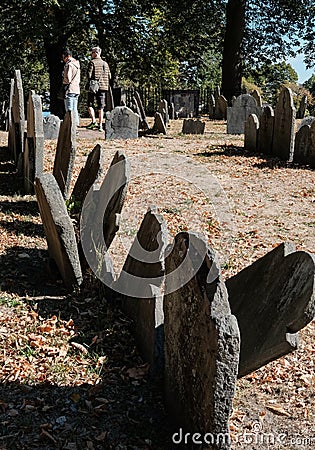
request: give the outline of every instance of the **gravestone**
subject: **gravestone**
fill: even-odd
[[[145,112],[142,101],[141,102],[140,94],[136,91],[135,90],[134,97],[139,109],[140,120],[140,124],[141,128],[145,131],[149,129],[149,126],[147,121]]]
[[[255,88],[251,94],[255,99],[257,104],[257,106],[262,107],[263,105],[262,99],[260,94],[258,90],[256,89]]]
[[[210,94],[209,99],[209,119],[214,119],[215,117],[215,99],[213,94]]]
[[[305,125],[300,127],[297,132],[295,136],[294,151],[293,157],[293,161],[300,164],[310,165],[311,167],[315,167],[315,148],[312,150],[311,129],[311,125]]]
[[[30,92],[27,107],[27,136],[25,142],[25,148],[23,154],[23,158],[24,168],[23,172],[24,180],[24,189],[27,194],[33,193],[34,189],[34,180],[42,174],[44,169],[44,164],[43,160],[44,154],[44,139],[42,115],[42,106],[41,97],[33,92]]]
[[[125,293],[121,298],[121,307],[127,316],[133,320],[133,325],[138,350],[145,361],[150,363],[151,374],[155,374],[161,370],[163,365],[163,325],[164,320],[161,289],[164,278],[164,253],[167,243],[167,228],[162,216],[158,214],[155,207],[150,207],[143,220],[126,260],[117,282],[112,286],[115,291]],[[141,291],[142,296],[138,297]]]
[[[245,129],[245,123],[247,119],[250,114],[255,114],[259,119],[262,112],[262,108],[258,107],[255,98],[248,94],[242,94],[236,98],[232,107],[227,107],[227,134],[243,134]]]
[[[257,148],[260,153],[267,154],[271,154],[272,150],[273,135],[274,129],[274,112],[271,106],[268,105],[263,108],[262,116],[261,114],[259,121],[258,138],[258,144]]]
[[[53,140],[58,139],[59,132],[60,128],[60,125],[61,121],[59,117],[52,114],[49,115],[43,119],[43,123],[44,139],[47,140]]]
[[[298,119],[302,119],[304,118],[307,107],[307,96],[305,95],[301,98],[298,110],[296,114],[296,118]]]
[[[180,118],[197,117],[198,115],[199,102],[200,94],[199,90],[175,90],[162,90],[162,96],[169,104],[174,102],[175,116],[176,118]]]
[[[275,108],[274,131],[272,153],[273,155],[278,157],[283,160],[292,161],[294,148],[294,137],[295,119],[296,111],[293,102],[292,92],[290,88],[284,87],[281,91]]]
[[[259,121],[256,115],[251,113],[245,123],[244,144],[244,148],[249,151],[254,152],[258,151],[257,150],[257,142],[259,126]]]
[[[167,100],[163,99],[159,102],[158,107],[158,111],[161,115],[163,119],[165,125],[166,127],[169,122],[168,105],[168,104]]]
[[[171,102],[169,106],[169,116],[170,120],[175,120],[176,116],[175,118],[175,107],[173,102]]]
[[[106,118],[105,129],[106,127],[105,136],[106,140],[119,139],[133,139],[138,138],[139,121],[140,119],[139,115],[126,106],[117,106],[110,112],[106,112]]]
[[[114,109],[114,100],[111,86],[109,84],[108,90],[106,92],[106,111],[110,112],[111,111]]]
[[[24,95],[21,74],[20,70],[15,70],[14,80],[11,85],[10,100],[11,111],[10,112],[10,117],[11,121],[9,129],[8,144],[9,149],[15,162],[17,166],[21,160],[24,149],[25,118],[24,107]]]
[[[226,99],[223,95],[219,95],[217,101],[219,118],[225,120],[226,120],[227,116],[227,111],[228,103]]]
[[[315,117],[313,116],[308,116],[306,117],[302,120],[301,121],[299,125],[298,126],[297,132],[302,126],[307,125],[311,126],[314,121],[315,121]]]
[[[298,344],[297,332],[304,327],[314,318],[315,312],[314,278],[315,264],[314,255],[301,251],[297,251],[294,245],[286,242],[280,245],[245,269],[226,281],[230,304],[232,312],[237,318],[241,336],[241,347],[239,369],[239,378],[276,359],[296,349]]]
[[[183,120],[182,133],[185,134],[204,134],[205,127],[205,123],[198,119],[185,119]]]
[[[167,408],[171,416],[183,430],[192,433],[197,432],[203,435],[209,432],[216,438],[212,449],[229,449],[229,417],[231,413],[238,369],[239,349],[239,332],[236,319],[231,315],[226,288],[221,278],[219,266],[214,253],[207,245],[205,239],[193,233],[181,233],[176,236],[171,253],[166,257],[166,294],[164,299],[165,375],[165,397]],[[223,442],[219,439],[223,434],[226,438]],[[178,287],[178,279],[183,281]]]
[[[48,250],[50,257],[54,260],[63,280],[65,285],[70,288],[80,285],[82,281],[82,276],[76,239],[72,222],[68,214],[66,206],[58,185],[53,175],[49,173],[46,173],[35,179],[34,186],[44,230],[48,245]]]
[[[65,115],[60,127],[53,170],[53,174],[65,199],[67,199],[71,181],[74,162],[77,147],[76,138],[76,120],[74,111],[68,111]]]
[[[153,130],[157,132],[158,133],[166,134],[166,128],[162,115],[158,112],[156,112],[154,116],[154,121]]]

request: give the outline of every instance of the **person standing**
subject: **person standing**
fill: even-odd
[[[72,53],[69,49],[63,50],[62,57],[65,64],[63,75],[63,84],[69,86],[66,90],[64,103],[66,112],[69,111],[74,111],[75,113],[76,126],[79,126],[78,100],[80,93],[80,64],[77,60],[72,57]]]
[[[92,58],[89,63],[87,71],[88,83],[92,80],[97,80],[99,83],[99,90],[95,94],[92,92],[88,92],[88,112],[91,119],[91,123],[85,128],[90,129],[99,129],[99,131],[104,131],[103,127],[104,109],[106,101],[107,92],[109,88],[109,81],[111,77],[111,74],[109,66],[107,62],[101,58],[101,51],[102,51],[100,47],[93,47],[91,50],[92,54]],[[98,117],[99,125],[97,126],[94,108],[94,100],[96,100],[98,111]]]

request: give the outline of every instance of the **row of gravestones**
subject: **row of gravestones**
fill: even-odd
[[[244,146],[249,151],[257,151],[261,153],[278,157],[283,160],[308,165],[315,168],[315,118],[310,116],[303,119],[296,133],[295,134],[296,118],[296,110],[293,103],[293,98],[291,90],[285,86],[281,92],[274,111],[271,106],[266,106],[260,110],[260,114],[250,113],[245,121]]]

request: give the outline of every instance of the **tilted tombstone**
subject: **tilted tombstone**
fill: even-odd
[[[263,107],[263,111],[260,117],[259,122],[258,139],[258,143],[257,148],[259,152],[266,154],[271,154],[272,150],[273,135],[274,129],[274,112],[272,106],[266,105],[268,106]]]
[[[294,132],[296,111],[293,102],[293,98],[291,89],[285,86],[281,91],[275,109],[274,130],[272,154],[283,160],[292,161],[294,149]]]
[[[43,173],[44,167],[43,156],[44,158],[44,140],[41,97],[33,92],[30,92],[27,107],[27,134],[25,142],[25,148],[23,153],[24,171],[23,169],[24,183],[24,189],[27,194],[33,193],[34,189],[34,183],[35,177],[39,177]]]
[[[150,364],[151,374],[157,374],[163,367],[163,323],[164,319],[161,290],[164,279],[164,254],[168,238],[167,228],[162,216],[158,214],[155,207],[150,207],[143,220],[126,260],[117,282],[113,285],[113,289],[120,294],[121,307],[127,316],[133,320],[135,337],[138,349],[143,359]]]
[[[262,107],[263,105],[262,99],[260,94],[258,90],[256,89],[255,88],[251,94],[255,99],[257,104],[257,106]]]
[[[126,106],[117,106],[110,112],[106,112],[106,118],[105,129],[106,127],[105,136],[106,140],[119,139],[133,139],[138,138],[139,121],[140,119],[139,115]]]
[[[255,98],[248,94],[242,94],[237,97],[232,107],[227,107],[227,134],[243,134],[245,127],[245,123],[247,119],[250,114],[255,114],[259,119],[262,112],[262,108],[258,107]]]
[[[209,119],[214,119],[215,117],[215,99],[213,94],[210,94],[209,99]]]
[[[204,134],[205,126],[205,122],[202,121],[198,119],[185,119],[183,120],[182,133],[185,134]]]
[[[161,133],[166,134],[166,127],[162,116],[161,113],[157,112],[156,112],[154,116],[154,121],[153,130],[157,132],[157,133]]]
[[[307,106],[307,96],[305,95],[301,98],[298,110],[296,114],[296,118],[298,119],[302,119],[304,118]]]
[[[43,119],[43,126],[44,136],[45,140],[53,140],[58,139],[61,121],[59,117],[55,115],[51,114],[49,115]]]
[[[219,264],[212,249],[207,246],[205,239],[193,233],[181,233],[176,236],[171,253],[166,257],[166,278],[164,302],[165,391],[165,399],[168,410],[179,426],[190,433],[210,433],[214,438],[212,449],[229,449],[229,417],[231,413],[238,368],[240,337],[236,318],[231,315],[226,288],[220,274]]]
[[[68,111],[65,115],[60,127],[53,170],[53,174],[65,199],[67,200],[69,191],[72,175],[77,146],[76,139],[76,120],[74,111]]]
[[[140,94],[136,91],[135,90],[134,97],[134,98],[136,102],[138,105],[140,118],[141,128],[146,131],[147,129],[148,131],[149,127],[146,116],[142,101],[141,100]]]
[[[21,74],[20,70],[15,70],[14,80],[11,85],[10,100],[11,111],[10,112],[11,124],[10,122],[8,141],[9,150],[13,157],[15,163],[18,164],[24,150],[25,117],[24,108],[24,95]]]
[[[298,339],[297,332],[304,327],[314,318],[315,312],[314,278],[315,272],[315,262],[314,255],[301,251],[296,251],[294,244],[286,242],[280,245],[234,276],[226,281],[230,304],[232,312],[237,318],[241,336],[241,347],[239,369],[239,378],[276,359],[296,349],[298,345]]]
[[[163,99],[159,102],[158,107],[158,111],[161,115],[165,124],[166,127],[169,122],[168,105],[168,104],[167,100]]]
[[[218,100],[217,98],[218,111],[220,115],[220,119],[226,120],[227,116],[227,110],[228,104],[227,100],[223,95],[219,95]]]
[[[299,128],[295,136],[294,150],[293,161],[300,164],[310,165],[311,167],[315,167],[315,148],[312,148],[311,130],[311,126],[307,124]]]
[[[53,175],[48,172],[35,179],[34,186],[44,230],[48,245],[48,251],[50,256],[55,262],[65,285],[70,288],[81,284],[82,280],[82,276],[75,234],[72,222],[68,214],[64,199],[62,195],[59,187]]]
[[[249,151],[254,152],[258,151],[257,150],[257,142],[259,126],[259,121],[256,115],[251,113],[245,123],[244,144],[244,148]]]

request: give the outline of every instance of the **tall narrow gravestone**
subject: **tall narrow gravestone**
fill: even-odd
[[[263,108],[263,112],[259,120],[258,138],[258,142],[257,147],[258,151],[264,154],[271,154],[272,150],[273,137],[274,127],[274,112],[272,107],[268,105]]]
[[[292,161],[294,148],[294,132],[296,111],[293,102],[292,92],[290,88],[284,87],[281,92],[275,109],[274,127],[274,131],[272,153],[273,155],[278,157],[283,160]]]
[[[24,149],[25,116],[24,109],[24,95],[21,74],[20,70],[15,70],[14,80],[13,87],[12,98],[10,98],[11,112],[11,123],[9,129],[9,134],[8,139],[9,149],[17,165],[22,156]]]
[[[168,410],[178,425],[188,432],[205,434],[210,432],[213,439],[211,449],[230,449],[228,418],[231,412],[239,361],[239,331],[235,317],[231,315],[226,289],[220,275],[218,263],[212,250],[207,247],[205,240],[192,233],[181,233],[176,236],[171,253],[166,257],[166,279],[164,303],[165,367],[165,397]]]
[[[298,344],[297,332],[308,324],[315,317],[315,295],[314,290],[315,268],[315,260],[313,255],[302,251],[295,251],[295,245],[285,242],[231,278],[226,281],[230,304],[232,312],[237,318],[241,336],[241,346],[239,370],[239,378],[276,359],[296,349]]]
[[[251,113],[245,123],[244,144],[244,148],[249,151],[256,152],[257,148],[257,142],[259,126],[259,121],[256,115]]]

